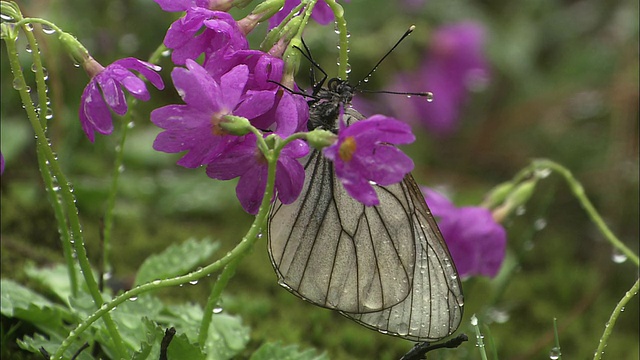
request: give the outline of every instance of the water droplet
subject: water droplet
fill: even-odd
[[[30,44],[26,44],[25,50],[29,53],[33,52],[32,51],[31,45]]]
[[[559,359],[561,355],[560,349],[558,347],[554,347],[550,350],[549,357],[550,359],[555,360]]]
[[[190,283],[188,284],[195,285],[198,283],[198,280],[193,280],[188,282]]]
[[[535,220],[534,225],[534,229],[538,231],[539,231],[545,228],[547,224],[547,223],[546,219],[542,218],[538,218],[540,219]]]
[[[121,173],[123,173],[125,171],[125,167],[124,165],[120,165],[118,168],[118,172]]]
[[[548,177],[552,172],[552,170],[548,168],[545,168],[541,169],[537,169],[535,172],[535,176],[540,179],[543,179]]]
[[[261,239],[263,237],[263,233],[261,232],[259,233],[258,233],[256,237],[258,238],[256,239]]]
[[[131,129],[135,127],[135,122],[132,121],[127,124],[127,128]]]
[[[425,95],[427,102],[432,102],[434,100],[434,96],[432,92],[426,92]]]
[[[2,20],[2,22],[16,22],[16,19],[13,17],[7,14],[0,14],[0,20]]]
[[[51,120],[53,117],[53,110],[49,107],[47,107],[45,115],[45,119],[47,120]]]
[[[612,261],[619,264],[622,263],[623,263],[627,260],[627,256],[619,250],[616,248],[614,248],[612,252]]]
[[[368,83],[369,82],[369,78],[368,77],[364,79],[363,80],[364,83]]]
[[[139,298],[136,296],[134,296],[128,299],[131,301],[132,301],[132,302],[137,300]]]
[[[161,282],[162,281],[158,279],[156,280],[155,280],[151,283],[154,285],[159,285]]]
[[[166,50],[162,52],[161,55],[161,56],[166,57],[170,56],[171,52],[170,50]]]
[[[475,314],[470,318],[470,322],[472,326],[477,326],[478,324],[478,320],[476,316],[475,315]]]
[[[221,307],[214,307],[213,312],[214,314],[218,314],[222,312],[223,310],[223,308]]]
[[[26,31],[33,31],[33,27],[34,28],[32,24],[31,23],[27,23],[26,25],[25,23],[25,27]]]
[[[515,211],[515,215],[517,216],[521,216],[525,214],[526,212],[526,208],[523,206],[518,206]]]
[[[48,35],[51,35],[56,33],[56,30],[49,26],[45,24],[42,24],[41,26],[44,33]]]
[[[620,312],[624,312],[625,311],[625,307],[621,307]]]
[[[23,79],[15,78],[14,79],[12,84],[14,89],[19,91],[23,89],[24,89],[25,84],[24,83],[22,80]]]

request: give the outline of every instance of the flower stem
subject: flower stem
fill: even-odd
[[[71,237],[68,241],[74,240],[73,243],[80,266],[87,286],[96,306],[100,307],[103,303],[102,297],[93,274],[86,252],[74,196],[71,187],[60,167],[56,156],[48,143],[44,130],[39,121],[37,113],[28,93],[26,84],[17,55],[15,36],[9,36],[4,39],[7,47],[10,65],[14,78],[14,83],[19,93],[30,122],[35,133],[38,152],[42,153],[52,175],[52,179],[57,180],[66,216],[71,227]],[[120,357],[126,357],[127,352],[126,347],[120,335],[117,331],[115,324],[109,315],[105,315],[104,321],[108,331],[113,340]]]
[[[339,47],[340,45],[339,53],[338,78],[346,80],[349,72],[348,55],[348,48],[349,46],[348,41],[349,33],[348,33],[346,20],[344,16],[344,8],[334,0],[325,0],[330,7],[334,14],[335,18],[336,29],[339,33]]]
[[[586,195],[583,186],[575,178],[568,169],[557,163],[547,159],[533,160],[533,168],[537,170],[550,169],[564,177],[574,195],[578,200],[592,221],[609,242],[616,248],[635,263],[635,265],[640,267],[640,261],[637,255],[632,252],[623,242],[619,240],[606,224]]]
[[[62,247],[70,283],[71,292],[72,296],[76,296],[78,291],[78,283],[77,276],[71,243],[68,224],[60,200],[57,195],[57,187],[48,166],[44,154],[38,146],[37,151],[39,168],[43,179],[49,200],[52,205],[61,238]],[[33,32],[28,29],[28,24],[23,22],[22,28],[31,49],[38,97],[37,115],[39,120],[40,125],[46,133],[49,110],[47,103],[47,88],[42,60],[37,42]]]
[[[62,343],[52,358],[62,360],[62,356],[68,347],[86,330],[96,321],[103,316],[107,316],[109,311],[128,299],[150,291],[183,284],[200,279],[214,272],[218,271],[242,256],[251,249],[253,245],[258,238],[257,236],[262,228],[268,214],[269,204],[273,194],[273,185],[275,182],[275,174],[277,158],[280,148],[276,148],[264,156],[269,160],[267,187],[265,193],[259,212],[247,234],[237,246],[220,259],[205,267],[185,275],[163,280],[156,280],[136,287],[114,298],[109,302],[104,304],[95,312],[88,317],[77,326]]]
[[[223,271],[219,276],[211,291],[204,310],[204,315],[201,322],[198,337],[198,342],[203,350],[205,348],[211,322],[214,314],[214,310],[220,301],[221,294],[231,278],[232,278],[238,265],[244,254],[239,254],[239,256],[224,267]]]
[[[204,316],[201,323],[198,339],[200,346],[204,349],[213,315],[213,310],[218,303],[222,292],[233,275],[239,263],[256,240],[261,238],[261,233],[268,214],[270,209],[270,203],[273,196],[275,181],[276,167],[279,154],[284,145],[276,144],[275,149],[271,149],[263,150],[265,157],[268,161],[268,171],[267,182],[261,205],[258,213],[250,229],[241,242],[250,241],[250,244],[245,251],[240,252],[226,265],[223,271],[219,276],[212,290],[207,302],[204,312]],[[266,143],[257,129],[253,129],[259,142],[266,147]]]
[[[608,340],[613,330],[613,328],[619,316],[628,302],[638,293],[640,285],[640,280],[636,280],[635,284],[631,288],[624,296],[617,305],[611,315],[610,318],[606,324],[604,332],[599,342],[599,344],[594,355],[594,360],[600,360],[604,352],[605,347],[607,346]]]

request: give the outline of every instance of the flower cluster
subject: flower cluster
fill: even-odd
[[[174,86],[184,103],[164,106],[151,112],[151,121],[163,130],[155,139],[153,148],[158,151],[183,154],[177,164],[189,168],[205,167],[208,177],[223,180],[239,178],[236,192],[242,206],[248,213],[257,214],[266,187],[268,163],[264,153],[264,141],[258,137],[274,134],[282,139],[299,132],[306,132],[310,106],[293,81],[294,69],[280,57],[285,57],[295,63],[284,49],[293,35],[283,33],[268,53],[250,48],[246,36],[257,24],[269,18],[270,29],[277,26],[295,9],[310,10],[298,0],[270,0],[261,4],[247,17],[237,21],[226,11],[239,4],[242,0],[155,0],[164,11],[185,11],[184,15],[170,25],[163,44],[171,50],[171,59],[175,66],[171,74]],[[387,185],[399,182],[413,167],[413,162],[393,145],[410,143],[414,140],[409,127],[397,120],[377,115],[347,126],[342,121],[338,136],[329,136],[335,142],[323,150],[324,156],[333,162],[337,176],[351,196],[368,206],[377,205],[379,201],[372,184]],[[95,132],[106,135],[113,131],[109,108],[120,116],[127,112],[124,89],[140,100],[148,100],[149,95],[143,81],[130,72],[136,70],[160,90],[164,87],[156,66],[131,58],[119,60],[105,68],[93,60],[85,50],[77,53],[92,79],[83,94],[80,112],[81,123],[88,137],[93,141]],[[310,153],[307,142],[296,140],[288,143],[280,152],[276,166],[275,191],[277,197],[284,205],[293,202],[301,192],[306,173],[298,160]],[[310,15],[321,24],[329,23],[334,16],[327,2],[318,1]],[[345,104],[341,103],[335,105],[342,109]]]
[[[457,208],[445,197],[441,194],[428,188],[422,188],[425,199],[432,213],[436,218],[440,229],[450,251],[460,276],[464,277],[481,275],[492,277],[496,276],[505,257],[506,245],[506,230],[494,220],[490,211],[482,207],[465,207]]]
[[[176,65],[186,65],[173,69],[172,76],[174,86],[186,104],[170,105],[154,110],[151,114],[151,122],[164,129],[154,141],[154,149],[171,153],[187,151],[185,155],[178,161],[179,165],[191,168],[206,166],[208,175],[215,179],[225,180],[240,177],[237,189],[237,195],[244,209],[251,214],[257,213],[266,186],[267,162],[257,144],[256,135],[252,133],[239,136],[229,133],[223,125],[232,116],[247,118],[255,128],[285,137],[306,128],[308,108],[304,97],[286,92],[279,84],[283,75],[284,64],[283,60],[257,50],[250,50],[245,35],[234,19],[228,13],[197,7],[187,8],[186,15],[173,23],[168,31],[164,42],[167,47],[173,50],[172,59]],[[279,199],[284,203],[289,203],[296,199],[301,190],[304,179],[304,171],[297,159],[308,154],[308,146],[302,140],[288,143],[281,153],[277,167],[276,188]],[[202,66],[195,61],[202,56],[204,60]]]

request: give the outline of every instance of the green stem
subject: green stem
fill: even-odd
[[[339,44],[340,48],[339,53],[339,58],[338,78],[346,80],[349,72],[348,55],[348,46],[349,48],[348,39],[349,35],[346,20],[344,16],[344,9],[334,0],[325,0],[330,7],[334,14],[337,29],[339,33]]]
[[[37,152],[39,168],[43,179],[49,200],[52,205],[61,238],[63,253],[67,267],[72,296],[76,296],[78,291],[78,283],[69,230],[68,226],[62,205],[57,195],[56,186],[46,161],[44,154],[38,146]],[[33,32],[27,29],[28,24],[25,23],[21,26],[31,48],[38,95],[38,107],[39,111],[37,113],[41,127],[46,131],[49,114],[49,108],[47,102],[47,89],[43,65],[38,45]]]
[[[477,318],[474,313],[471,319],[472,326],[473,326],[475,331],[476,337],[476,345],[479,349],[481,357],[482,360],[488,360],[487,356],[485,346],[483,339],[484,337],[481,332],[478,324],[479,320]]]
[[[109,311],[128,299],[153,290],[179,285],[198,280],[225,267],[236,259],[241,258],[244,254],[250,250],[257,239],[260,232],[267,217],[270,201],[273,195],[273,185],[275,182],[275,173],[277,158],[282,146],[277,146],[274,150],[270,150],[265,156],[268,161],[268,176],[267,185],[260,209],[252,225],[247,234],[237,246],[223,257],[215,262],[203,268],[185,275],[163,280],[155,280],[146,284],[141,285],[122,294],[114,298],[109,302],[102,305],[97,311],[92,314],[77,326],[62,343],[52,358],[62,360],[62,355],[75,340],[96,321],[101,317],[107,315]]]
[[[74,196],[71,187],[60,167],[56,156],[49,145],[44,130],[41,126],[34,106],[27,91],[26,83],[18,59],[15,41],[15,37],[9,36],[4,39],[7,47],[11,68],[14,75],[14,80],[18,85],[18,90],[25,109],[35,133],[38,150],[42,152],[46,161],[52,173],[52,178],[57,180],[65,210],[71,229],[71,236],[78,260],[87,286],[97,307],[100,307],[103,303],[102,297],[92,271],[86,252]],[[108,314],[104,319],[105,324],[113,340],[119,355],[124,358],[127,353],[126,347],[120,335],[117,331],[115,324]]]
[[[279,154],[282,148],[286,145],[285,141],[276,143],[273,150],[266,149],[266,143],[257,129],[253,129],[258,141],[258,147],[261,148],[268,162],[268,173],[266,186],[261,205],[253,225],[245,236],[243,240],[250,239],[252,244],[259,238],[270,209],[270,203],[273,196],[275,184],[276,167]],[[203,350],[205,345],[213,315],[213,310],[218,303],[223,290],[235,272],[235,270],[242,258],[246,255],[246,251],[240,253],[224,268],[212,290],[207,302],[204,312],[204,316],[200,326],[198,341]],[[248,246],[247,250],[252,248]]]
[[[594,360],[600,360],[604,351],[605,347],[607,346],[608,340],[613,330],[613,328],[619,316],[628,302],[637,294],[640,286],[639,284],[640,280],[637,280],[630,290],[626,292],[625,296],[620,300],[610,317],[609,321],[606,323],[604,332],[599,342],[599,344],[594,355]]]
[[[51,22],[44,19],[38,18],[24,18],[15,24],[17,25],[15,26],[21,26],[27,23],[32,23],[30,24],[37,23],[42,24],[47,26],[59,33],[63,33],[63,31],[55,24]]]
[[[555,347],[552,351],[557,351],[557,356],[558,356],[556,360],[562,360],[561,353],[560,343],[559,338],[557,323],[557,318],[554,317],[553,321],[554,335],[555,343]]]
[[[109,260],[109,256],[111,247],[111,238],[113,225],[115,201],[118,189],[119,179],[123,169],[124,148],[128,131],[130,124],[129,118],[132,110],[130,109],[123,118],[125,124],[122,128],[119,143],[116,147],[114,164],[113,169],[111,183],[107,200],[104,219],[103,240],[103,258],[102,262],[103,266],[103,271],[107,272],[111,271]]]
[[[112,179],[107,200],[104,219],[103,242],[103,257],[102,261],[103,267],[103,272],[109,272],[111,269],[109,260],[109,256],[111,248],[111,238],[113,226],[115,201],[118,189],[120,175],[123,171],[124,155],[124,149],[129,128],[133,125],[132,119],[133,109],[138,101],[134,99],[129,106],[129,110],[122,118],[124,125],[121,131],[121,136],[118,144],[116,148]],[[157,63],[161,57],[163,52],[167,49],[162,43],[149,58],[149,63]]]
[[[559,164],[547,159],[541,159],[539,160],[534,160],[533,165],[537,170],[550,169],[558,173],[564,177],[573,193],[587,213],[590,218],[600,231],[611,244],[621,252],[637,266],[640,266],[640,261],[637,255],[632,252],[623,242],[619,240],[606,224],[586,195],[583,186],[579,183],[568,169]]]
[[[214,310],[220,301],[221,294],[231,278],[232,278],[239,263],[245,254],[240,254],[237,258],[232,261],[223,269],[211,291],[204,310],[204,315],[200,325],[198,340],[200,347],[204,350],[208,336],[210,326],[214,314]]]

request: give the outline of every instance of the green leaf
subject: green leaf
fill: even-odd
[[[20,319],[27,321],[49,334],[66,332],[63,321],[63,319],[68,320],[73,318],[70,312],[65,308],[50,301],[41,295],[11,280],[5,279],[0,279],[0,311],[3,315]]]
[[[243,350],[244,350],[249,340],[249,328],[242,325],[241,318],[221,313],[213,315],[208,338],[205,345],[205,351],[207,355],[206,360],[224,360],[232,358]],[[169,317],[165,317],[166,321],[171,322],[175,327],[179,333],[185,333],[192,341],[196,341],[201,320],[204,315],[201,308],[197,305],[183,304],[169,307],[168,306]]]
[[[41,286],[45,287],[49,290],[61,300],[67,304],[69,304],[69,298],[71,295],[71,287],[67,270],[67,267],[62,264],[57,264],[52,267],[42,268],[38,268],[33,265],[33,263],[28,263],[25,267],[25,271],[27,275],[30,278],[38,282]],[[77,275],[80,276],[79,270]]]
[[[190,342],[186,334],[176,334],[172,340],[168,348],[167,354],[168,359],[171,360],[189,359],[196,360],[203,360],[207,359],[197,344]]]
[[[155,318],[163,307],[162,301],[152,296],[139,297],[134,301],[129,300],[117,306],[110,314],[116,325],[121,336],[130,349],[136,349],[140,348],[140,344],[146,340],[148,329],[144,321],[145,318]],[[105,326],[103,321],[96,322],[96,327],[100,328],[97,334],[98,340],[108,348],[107,352],[113,354],[117,353],[117,349],[112,348],[113,344],[111,340],[111,336]]]
[[[147,339],[141,343],[141,349],[133,356],[132,360],[154,360],[159,359],[161,345],[166,329],[145,318],[143,322],[147,329]],[[191,359],[196,360],[204,360],[205,356],[197,345],[189,341],[188,337],[184,334],[177,333],[173,338],[167,350],[167,356],[169,360]]]
[[[163,329],[152,321],[147,318],[143,318],[142,322],[146,328],[146,340],[141,342],[140,350],[133,355],[132,360],[158,359],[160,352],[160,346],[164,333]]]
[[[274,343],[265,343],[257,350],[251,356],[250,360],[328,360],[329,358],[326,353],[318,355],[315,349],[309,349],[302,351],[298,350],[298,345],[291,345],[283,346],[279,341]]]
[[[165,279],[184,274],[209,258],[219,247],[219,243],[206,239],[199,241],[195,239],[190,239],[181,244],[172,245],[160,254],[153,255],[146,259],[138,271],[135,282],[136,286],[158,279]]]
[[[33,337],[25,336],[22,340],[18,339],[17,342],[20,348],[35,353],[40,353],[40,348],[43,347],[50,354],[54,354],[66,336],[56,335],[58,334],[52,334],[47,338],[40,334],[35,333]],[[69,347],[63,354],[65,359],[71,359],[83,344],[77,341]],[[77,360],[94,360],[90,353],[90,349],[85,349],[78,355]]]

